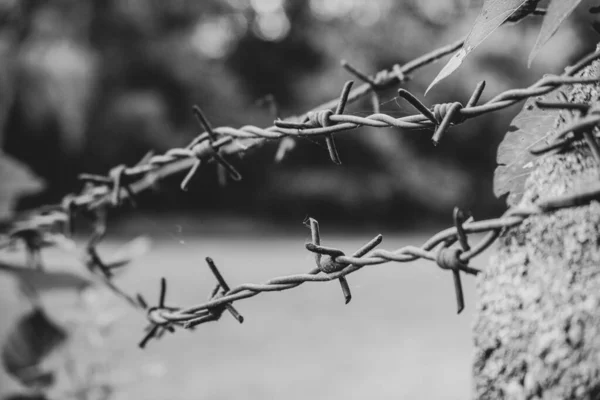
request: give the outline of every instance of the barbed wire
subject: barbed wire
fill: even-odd
[[[332,135],[364,126],[380,128],[395,127],[407,130],[434,129],[433,143],[437,144],[449,128],[481,115],[503,109],[529,98],[546,94],[563,85],[598,83],[598,79],[574,76],[586,66],[600,58],[600,51],[590,54],[558,76],[546,76],[527,88],[508,90],[478,106],[486,82],[479,83],[465,106],[458,102],[437,104],[429,108],[405,89],[398,89],[398,96],[406,100],[417,110],[418,114],[397,118],[380,112],[378,92],[409,80],[409,74],[455,51],[462,46],[462,40],[431,52],[403,65],[384,70],[370,77],[343,60],[341,65],[364,83],[352,91],[353,81],[346,82],[338,99],[326,103],[300,116],[276,120],[273,126],[266,128],[248,125],[239,128],[227,127],[213,128],[201,110],[195,106],[193,112],[204,130],[186,147],[172,149],[160,155],[149,154],[133,167],[122,165],[113,168],[106,176],[86,174],[79,176],[85,185],[81,193],[66,195],[60,204],[35,210],[12,222],[0,249],[19,241],[24,244],[29,256],[28,266],[42,268],[39,250],[45,246],[60,245],[72,233],[76,214],[82,214],[93,220],[94,232],[87,242],[83,263],[112,290],[137,308],[145,310],[149,324],[139,346],[144,347],[150,339],[159,338],[167,331],[174,331],[176,326],[192,329],[200,324],[218,320],[226,310],[241,323],[244,319],[232,304],[237,301],[255,296],[259,293],[292,289],[306,282],[321,282],[339,280],[346,303],[352,299],[346,276],[367,266],[393,262],[408,262],[420,259],[433,260],[440,268],[452,271],[458,312],[465,308],[460,273],[477,274],[478,270],[469,266],[470,260],[488,248],[504,230],[519,225],[527,218],[564,208],[582,205],[600,197],[600,183],[589,186],[583,191],[564,196],[542,200],[531,206],[511,207],[500,218],[478,221],[469,218],[459,209],[454,210],[454,227],[439,232],[420,246],[408,246],[392,251],[377,248],[383,239],[380,234],[348,257],[342,250],[321,245],[319,226],[315,219],[305,221],[311,230],[311,242],[306,244],[306,249],[314,254],[316,267],[306,273],[274,278],[261,284],[245,284],[230,288],[212,259],[205,258],[217,282],[206,302],[188,307],[166,306],[167,281],[163,277],[157,305],[150,307],[141,294],[133,297],[120,290],[112,281],[112,269],[122,267],[128,260],[106,264],[98,254],[97,246],[106,233],[106,209],[122,206],[126,200],[134,204],[136,195],[152,186],[156,181],[186,170],[181,186],[184,191],[203,162],[216,162],[234,180],[241,180],[241,175],[228,159],[230,155],[246,151],[270,140],[282,140],[277,155],[279,159],[286,140],[311,136],[324,137],[333,163],[341,163]],[[569,103],[565,99],[558,103],[537,102],[539,107],[563,109],[580,113],[546,145],[531,151],[535,156],[554,150],[564,150],[576,142],[585,141],[600,166],[600,152],[595,134],[589,129],[600,124],[600,110],[584,105]],[[366,117],[344,114],[346,105],[371,94],[374,113]],[[471,247],[467,236],[474,233],[487,233],[478,243]]]
[[[289,290],[307,282],[327,282],[339,279],[346,304],[352,299],[346,276],[367,266],[378,265],[391,262],[409,262],[421,259],[433,261],[441,268],[452,272],[457,304],[458,314],[464,309],[464,298],[460,272],[475,275],[480,271],[468,265],[470,260],[484,251],[496,240],[503,230],[519,225],[526,219],[532,216],[545,214],[559,209],[583,205],[600,198],[600,181],[584,190],[573,194],[543,200],[534,205],[514,207],[508,210],[499,218],[479,221],[465,220],[463,212],[456,207],[454,211],[455,226],[439,232],[426,241],[422,246],[407,246],[392,251],[376,248],[383,240],[382,235],[378,235],[348,257],[341,249],[322,246],[318,222],[310,217],[307,222],[311,230],[312,241],[306,244],[306,249],[314,254],[316,266],[307,273],[277,277],[260,284],[248,283],[230,289],[210,257],[206,259],[218,283],[206,302],[188,307],[165,307],[166,281],[163,277],[161,281],[160,299],[157,306],[148,308],[147,303],[144,298],[138,295],[138,300],[147,313],[147,317],[150,324],[140,346],[144,347],[148,340],[155,337],[157,331],[173,330],[176,325],[189,329],[206,322],[218,320],[226,309],[241,323],[244,319],[232,306],[233,302],[253,297],[264,292]],[[469,246],[468,235],[474,233],[487,233],[475,246]],[[461,247],[452,247],[457,241]]]
[[[125,198],[134,202],[135,195],[151,186],[152,182],[190,168],[180,186],[185,191],[189,182],[203,161],[217,161],[234,180],[241,180],[241,175],[218,150],[226,145],[237,145],[236,153],[249,149],[233,139],[252,139],[265,140],[307,136],[325,136],[332,160],[336,163],[340,163],[332,134],[365,126],[380,128],[395,127],[407,130],[419,130],[435,128],[432,140],[437,145],[449,127],[481,115],[509,107],[527,98],[546,94],[563,85],[596,83],[599,78],[572,77],[584,67],[600,57],[600,51],[589,55],[560,76],[546,76],[527,88],[507,90],[482,105],[476,105],[485,87],[485,81],[478,84],[466,106],[458,102],[437,104],[430,109],[405,89],[398,89],[398,95],[411,103],[420,114],[396,118],[386,114],[376,113],[365,117],[342,114],[350,99],[352,80],[345,83],[335,113],[328,109],[307,112],[304,123],[277,120],[274,126],[267,128],[247,125],[240,128],[226,127],[213,128],[197,105],[192,109],[206,131],[198,136],[186,148],[174,148],[161,155],[148,154],[136,165],[132,167],[121,165],[114,168],[105,176],[82,174],[79,178],[90,185],[79,195],[66,195],[61,205],[49,206],[15,222],[13,230],[26,230],[72,220],[72,213],[83,209],[89,211],[106,206],[119,207]],[[582,131],[597,123],[599,118],[597,110],[591,110],[591,116],[581,121],[574,128],[567,127],[552,144],[546,149],[541,150],[535,149],[535,154],[570,144],[574,139],[562,139],[573,130]],[[161,168],[170,166],[175,168],[164,169],[160,175],[153,175]]]
[[[458,314],[464,309],[464,298],[460,272],[476,275],[480,271],[468,265],[470,260],[488,248],[504,230],[519,225],[529,217],[583,204],[600,197],[600,183],[589,187],[584,191],[565,196],[543,200],[534,205],[510,208],[501,218],[480,221],[466,220],[463,212],[457,208],[453,211],[455,226],[440,232],[432,237],[420,247],[407,246],[394,251],[376,249],[383,239],[380,234],[348,257],[341,249],[321,246],[319,226],[316,220],[309,219],[312,241],[306,245],[307,250],[314,252],[316,267],[307,273],[274,278],[261,284],[243,284],[233,288],[229,287],[211,258],[206,260],[218,283],[206,302],[186,308],[165,306],[166,280],[162,279],[158,305],[149,309],[143,297],[138,296],[139,301],[147,311],[147,317],[150,323],[146,335],[140,343],[140,347],[144,347],[150,339],[161,336],[165,331],[173,331],[175,326],[180,326],[188,329],[210,321],[218,320],[226,309],[241,323],[243,318],[232,305],[236,301],[252,297],[264,292],[289,290],[307,282],[320,282],[339,280],[346,304],[351,300],[351,292],[346,276],[367,266],[393,262],[408,262],[420,259],[433,260],[440,268],[452,271]],[[437,105],[430,110],[408,92],[400,88],[399,95],[411,103],[422,114],[395,119],[381,113],[366,117],[344,116],[343,112],[351,84],[344,85],[336,111],[323,110],[307,115],[307,121],[301,124],[282,122],[276,127],[293,130],[281,132],[292,135],[301,133],[315,135],[326,135],[364,125],[377,126],[371,121],[383,121],[388,126],[399,126],[406,129],[420,129],[437,126],[433,139],[438,141],[447,127],[479,115],[512,105],[526,98],[544,95],[562,85],[598,83],[598,78],[572,77],[587,65],[600,57],[598,52],[583,59],[559,77],[545,77],[528,88],[506,91],[480,106],[476,105],[484,87],[483,83],[478,84],[466,107],[457,103]],[[599,123],[597,111],[567,103],[545,103],[537,101],[540,107],[575,108],[581,111],[582,116],[592,113],[593,119],[577,120],[558,133],[549,147],[553,149],[562,148],[573,143],[580,133]],[[470,233],[488,233],[472,248],[467,239]],[[600,160],[596,138],[592,136],[588,143],[600,166]],[[332,160],[339,163],[339,157],[333,144],[328,143]],[[335,131],[331,130],[332,123],[354,124]],[[563,138],[570,133],[571,137],[568,142]],[[459,242],[460,247],[451,247],[455,242]]]
[[[224,126],[213,129],[199,107],[193,106],[194,114],[205,131],[184,148],[174,148],[161,155],[148,154],[133,167],[120,165],[110,170],[107,176],[83,174],[79,178],[90,184],[79,195],[67,194],[60,205],[47,206],[40,210],[34,210],[23,218],[19,218],[11,225],[15,229],[36,227],[35,215],[44,215],[46,225],[54,214],[58,224],[66,217],[60,211],[67,214],[67,219],[72,222],[74,213],[82,209],[89,211],[105,206],[119,207],[124,199],[134,202],[135,195],[153,186],[156,181],[189,169],[181,185],[184,190],[203,160],[218,162],[235,181],[242,177],[233,166],[223,157],[223,153],[228,154],[239,153],[261,145],[266,141],[305,136],[326,136],[328,147],[333,160],[336,146],[329,134],[338,131],[353,129],[359,126],[389,127],[393,126],[410,129],[425,129],[437,124],[422,116],[399,118],[394,125],[393,118],[385,115],[379,116],[379,101],[378,92],[409,80],[409,74],[437,61],[461,48],[464,43],[464,38],[418,57],[402,65],[396,64],[390,69],[381,70],[371,77],[342,60],[340,65],[365,83],[353,90],[346,84],[340,100],[335,99],[320,105],[300,116],[291,116],[283,120],[278,120],[273,126],[266,128],[248,125],[238,128]],[[307,130],[283,128],[286,123],[293,124],[303,120],[316,121],[327,111],[337,107],[336,114],[341,114],[346,105],[371,94],[375,113],[371,119],[384,118],[378,123],[364,119],[350,120],[351,126],[336,123],[335,118],[346,118],[351,116],[337,115],[322,122],[336,127]],[[546,10],[531,6],[527,3],[516,11],[505,23],[518,23],[529,16],[542,16]],[[456,109],[448,110],[446,105],[439,105],[433,108],[438,116],[446,116],[438,130],[442,134],[455,117]],[[496,104],[501,108],[507,107],[519,101],[518,99],[511,104]],[[281,141],[282,148],[290,142]],[[59,211],[53,214],[47,211]]]

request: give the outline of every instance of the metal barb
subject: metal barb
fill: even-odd
[[[239,181],[242,179],[241,175],[219,152],[219,147],[226,143],[220,143],[220,145],[216,147],[216,143],[218,140],[216,134],[208,120],[203,113],[199,106],[195,105],[193,107],[193,112],[201,126],[203,127],[208,135],[209,143],[212,150],[212,158],[218,163],[219,167],[225,170],[234,181]],[[192,168],[182,183],[182,189],[186,190],[190,179],[196,172],[200,164],[202,153],[196,156],[197,159]],[[191,148],[191,150],[195,149],[201,142],[195,142]]]
[[[442,247],[437,254],[436,261],[439,267],[443,269],[449,269],[452,273],[457,305],[457,313],[460,314],[463,310],[465,306],[461,279],[460,274],[460,269],[465,265],[460,261],[459,256],[462,251],[459,249],[453,249]]]
[[[142,295],[138,293],[136,296],[136,299],[138,303],[142,309],[147,309],[148,307],[147,303]]]
[[[190,182],[193,177],[197,172],[201,164],[201,159],[197,159],[192,166],[182,181],[180,185],[180,187],[182,191],[186,191],[188,190],[188,186]]]
[[[338,259],[345,256],[344,252],[338,249],[325,247],[320,245],[320,235],[317,220],[310,218],[308,220],[310,224],[312,236],[312,243],[307,243],[305,248],[315,254],[315,261],[318,271],[328,274],[340,273],[350,266],[351,262],[344,262]],[[381,243],[382,239],[382,235],[377,235],[376,237],[364,245],[351,256],[355,259],[362,257],[368,253]],[[352,297],[349,285],[344,275],[340,275],[338,279],[340,283],[345,300],[345,304],[349,303]]]
[[[164,308],[165,304],[166,292],[167,288],[165,276],[161,278],[160,292],[158,306],[160,308]]]
[[[366,74],[360,71],[345,60],[342,60],[340,65],[350,73],[356,77],[369,85],[371,89],[371,101],[374,113],[377,114],[380,112],[380,101],[378,92],[380,88],[378,80],[380,80],[383,75],[378,75],[374,78],[372,78]]]
[[[208,121],[208,120],[203,113],[199,106],[195,105],[192,108],[193,113],[197,120],[201,126],[205,130],[209,137],[212,142],[216,141],[217,139],[216,135],[212,128],[211,124]]]
[[[211,271],[215,277],[218,283],[217,287],[213,291],[211,295],[211,299],[216,298],[220,289],[223,288],[223,294],[227,294],[230,290],[229,286],[220,272],[217,267],[212,258],[206,257],[205,259]],[[226,309],[239,323],[243,323],[244,317],[234,308],[232,304],[228,303],[213,310],[213,313],[218,320],[224,309]]]
[[[353,84],[353,81],[347,81],[344,86],[340,95],[340,98],[335,111],[335,115],[342,115],[345,109],[348,99],[349,94]],[[326,144],[328,149],[331,160],[337,165],[341,165],[341,160],[339,156],[333,136],[333,134],[326,134],[325,137]],[[324,126],[331,126],[331,120],[326,117]]]
[[[212,258],[208,257],[205,258],[205,259],[211,271],[215,277],[221,288],[222,287],[227,293],[230,289],[220,272],[216,266]]]
[[[461,115],[459,114],[463,107],[461,103],[456,102],[451,104],[444,116],[442,120],[436,130],[432,138],[433,144],[437,146],[439,143],[443,135],[454,121],[455,117]]]
[[[439,125],[439,121],[438,121],[432,111],[428,108],[417,98],[413,94],[406,90],[401,88],[402,89],[398,89],[398,96],[404,99],[409,102],[412,106],[424,116],[433,123],[434,127],[435,126]]]
[[[472,95],[467,103],[466,107],[472,107],[476,106],[479,101],[484,90],[486,85],[486,81],[480,81],[477,85]]]

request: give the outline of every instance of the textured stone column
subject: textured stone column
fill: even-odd
[[[551,214],[529,218],[522,225],[503,233],[496,251],[489,264],[477,278],[477,311],[474,329],[475,354],[473,368],[473,397],[477,399],[600,399],[600,203],[593,202],[585,206],[560,210]],[[522,204],[530,204],[540,198],[571,193],[591,182],[600,180],[599,168],[586,145],[582,145],[564,154],[541,157],[527,182]],[[570,101],[599,104],[600,85],[575,85],[569,96]],[[580,73],[585,76],[600,76],[600,64],[597,62]]]

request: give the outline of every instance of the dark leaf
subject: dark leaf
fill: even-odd
[[[44,186],[42,181],[33,174],[25,165],[4,153],[0,149],[0,220],[5,220],[11,218],[15,204],[19,197],[36,193],[42,190]]]
[[[7,372],[26,386],[40,388],[47,387],[53,383],[54,375],[50,372],[40,370],[39,365],[49,353],[66,340],[67,336],[66,332],[47,317],[41,309],[36,308],[19,319],[9,334],[2,348],[2,363]]]
[[[6,395],[6,396],[1,399],[3,400],[46,400],[47,398],[44,394],[38,393],[14,393],[12,394]]]
[[[508,131],[497,149],[497,167],[494,174],[494,193],[498,198],[508,193],[507,203],[511,207],[519,202],[523,194],[525,181],[532,171],[533,163],[535,156],[530,153],[530,149],[545,143],[549,143],[548,139],[555,133],[555,124],[559,115],[559,111],[554,109],[542,110],[535,105],[536,98],[529,98],[520,113],[514,118]],[[566,93],[563,86],[542,97],[544,101],[552,102],[563,101],[559,93]]]
[[[54,385],[56,380],[55,373],[51,371],[44,370],[37,366],[35,366],[21,372],[19,376],[20,381],[24,386],[38,390],[47,389]]]
[[[472,51],[500,26],[516,11],[529,0],[485,0],[482,9],[475,22],[473,27],[468,35],[462,48],[456,52],[436,77],[427,89],[426,93],[434,86],[454,72],[460,66],[467,55]]]
[[[533,49],[530,54],[528,62],[529,67],[541,49],[555,33],[561,24],[573,11],[579,4],[582,0],[552,0],[549,6],[540,31]]]

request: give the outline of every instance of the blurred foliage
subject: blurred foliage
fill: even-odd
[[[25,196],[39,193],[44,187],[44,183],[30,171],[28,167],[0,150],[0,221],[6,221],[13,217],[18,200]]]
[[[80,172],[101,173],[120,163],[135,163],[148,151],[162,152],[171,147],[185,145],[198,131],[190,106],[198,103],[214,125],[271,125],[274,117],[258,100],[273,93],[284,116],[298,113],[337,96],[348,75],[338,64],[342,58],[368,74],[404,62],[467,34],[482,3],[469,0],[226,0],[4,0],[0,2],[0,119],[3,147],[50,183],[46,194],[22,203],[22,208],[59,198],[65,191],[79,188],[75,175]],[[231,213],[299,221],[307,214],[359,224],[372,220],[398,227],[423,217],[447,218],[454,204],[473,211],[477,219],[502,209],[502,202],[493,197],[492,182],[497,147],[516,108],[479,118],[453,129],[437,148],[432,146],[429,132],[408,133],[393,129],[366,128],[337,136],[343,164],[340,168],[330,163],[324,144],[302,139],[294,151],[280,164],[274,164],[275,142],[235,162],[246,179],[220,188],[212,165],[196,177],[188,193],[176,192],[177,182],[167,182],[152,196],[141,197],[141,208],[156,211],[188,210],[206,213]],[[501,28],[481,46],[452,78],[440,84],[425,98],[425,102],[466,101],[479,79],[488,83],[482,102],[503,90],[527,85],[545,73],[557,73],[569,62],[592,48],[596,40],[584,5],[561,28],[528,70],[527,57],[538,33],[540,21],[532,19],[518,25]],[[436,64],[417,73],[406,87],[420,97],[443,64]],[[409,105],[394,100],[395,90],[382,93],[383,111],[398,116],[413,112]],[[346,112],[364,115],[371,113],[367,101],[351,105]]]

